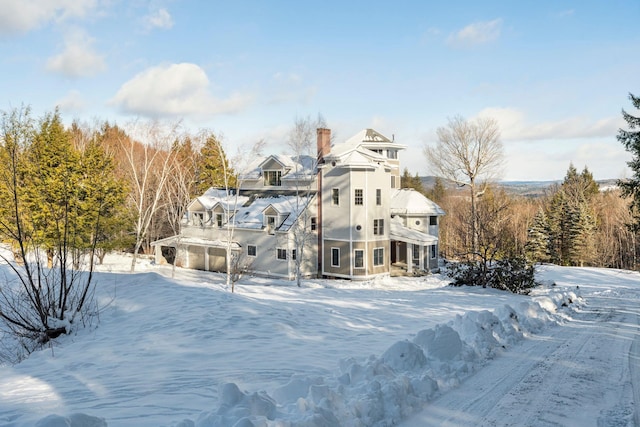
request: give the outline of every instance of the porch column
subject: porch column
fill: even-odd
[[[427,269],[424,262],[424,251],[425,247],[422,245],[420,245],[419,248],[419,265],[421,270],[427,270]]]
[[[209,271],[210,266],[209,265],[209,258],[208,247],[204,246],[204,255],[205,271]]]
[[[407,273],[411,273],[413,270],[413,258],[412,260],[413,251],[412,253],[413,246],[412,244],[407,242],[406,246],[407,250],[406,252],[407,266]]]

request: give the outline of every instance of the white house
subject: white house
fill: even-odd
[[[329,129],[318,129],[318,157],[272,155],[256,160],[251,169],[240,177],[240,188],[227,194],[225,190],[211,189],[191,202],[180,234],[154,242],[157,263],[163,262],[163,248],[174,248],[177,253],[177,262],[184,267],[213,271],[226,271],[226,249],[232,250],[234,259],[243,259],[253,273],[294,279],[297,261],[304,277],[336,277],[362,280],[391,273],[392,266],[401,266],[409,272],[434,270],[438,264],[438,222],[444,211],[437,205],[413,189],[400,189],[400,167],[398,155],[405,147],[371,129],[365,129],[343,143],[331,146]]]

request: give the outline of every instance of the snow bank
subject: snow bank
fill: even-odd
[[[411,341],[405,340],[394,343],[380,356],[371,356],[362,362],[352,358],[341,360],[339,374],[329,377],[307,377],[294,374],[288,383],[274,390],[272,394],[243,392],[234,384],[225,384],[221,390],[219,407],[210,412],[205,412],[193,423],[193,427],[218,427],[227,426],[244,427],[289,426],[320,427],[340,425],[345,427],[388,426],[396,424],[421,408],[438,394],[456,386],[466,377],[503,351],[529,334],[537,333],[561,320],[557,314],[562,308],[579,300],[579,296],[572,292],[555,291],[547,295],[536,297],[515,307],[506,305],[494,311],[473,311],[457,317],[451,322],[419,331]]]

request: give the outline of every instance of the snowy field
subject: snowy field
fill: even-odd
[[[179,269],[172,279],[171,268],[141,261],[135,274],[129,274],[130,258],[110,256],[97,274],[97,296],[103,307],[97,327],[81,329],[14,366],[0,366],[0,426],[78,427],[119,426],[238,426],[443,426],[640,426],[634,397],[640,396],[640,354],[638,322],[640,311],[640,274],[628,271],[540,266],[538,278],[547,284],[526,297],[488,289],[449,287],[439,274],[421,278],[391,278],[363,283],[325,280],[306,281],[301,289],[291,282],[253,278],[241,281],[234,294],[224,287],[224,275]]]

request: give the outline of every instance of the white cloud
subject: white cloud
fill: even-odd
[[[457,47],[468,47],[488,43],[498,39],[501,33],[502,23],[502,19],[499,18],[491,21],[478,22],[473,23],[454,33],[448,37],[447,42],[450,46]]]
[[[66,112],[70,113],[82,111],[85,107],[86,103],[79,91],[75,90],[71,90],[67,95],[56,102],[56,104],[62,112]]]
[[[122,85],[114,97],[110,100],[110,104],[117,106],[123,111],[130,114],[153,117],[201,115],[232,113],[239,111],[247,107],[252,102],[252,97],[244,94],[233,94],[225,99],[216,99],[210,93],[210,82],[204,70],[196,64],[188,63],[161,65],[149,68],[138,74]]]
[[[496,119],[500,126],[502,140],[536,140],[605,137],[615,135],[623,123],[621,117],[612,117],[593,120],[583,116],[568,117],[553,121],[534,123],[528,121],[522,111],[511,108],[486,108],[478,113],[478,117],[490,117]]]
[[[46,69],[53,72],[58,73],[71,78],[77,78],[91,76],[96,74],[105,70],[106,66],[103,56],[93,50],[92,45],[94,40],[87,35],[84,31],[77,29],[66,32],[65,43],[64,49],[61,53],[50,58],[47,62]]]
[[[0,35],[8,35],[27,32],[45,25],[50,22],[59,22],[71,17],[83,18],[96,8],[97,4],[97,0],[2,0],[0,3]]]
[[[166,9],[162,8],[148,15],[143,18],[146,30],[151,30],[156,28],[163,29],[169,29],[173,27],[174,23],[172,17]]]

